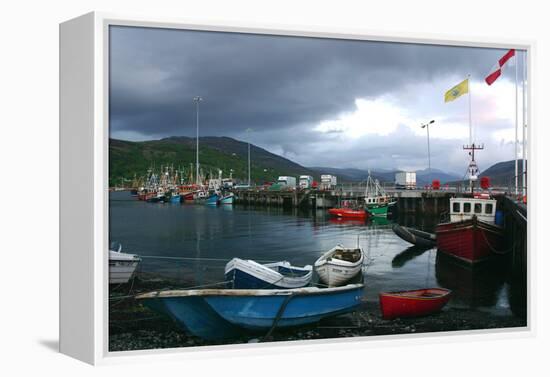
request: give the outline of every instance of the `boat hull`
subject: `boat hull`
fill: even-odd
[[[138,260],[133,261],[123,260],[113,260],[109,259],[109,284],[127,284],[134,274],[140,261]]]
[[[389,205],[387,204],[381,204],[377,205],[367,206],[367,211],[368,211],[370,215],[374,216],[387,217]]]
[[[329,263],[327,263],[322,266],[316,267],[316,271],[319,276],[320,281],[330,287],[342,286],[360,273],[362,267],[361,265],[352,267],[344,268],[342,266]]]
[[[320,281],[330,287],[335,287],[340,286],[346,283],[356,276],[361,272],[362,266],[364,259],[364,251],[360,250],[361,254],[359,259],[354,262],[350,262],[338,259],[332,258],[334,251],[338,249],[338,247],[330,250],[318,259],[315,263],[315,271],[317,272]]]
[[[315,323],[324,318],[353,311],[360,304],[363,291],[363,284],[354,284],[343,287],[322,289],[314,287],[285,290],[247,290],[213,289],[153,292],[136,296],[137,300],[142,300],[148,307],[171,317],[182,327],[194,335],[207,339],[217,339],[237,336],[245,331],[266,331],[271,329],[297,326]]]
[[[392,227],[393,232],[403,240],[421,248],[433,248],[436,244],[436,237],[428,233],[419,231],[414,229],[401,226],[395,223]]]
[[[500,250],[503,237],[503,228],[480,221],[474,218],[457,222],[439,224],[436,228],[436,236],[438,252],[448,255],[466,263],[472,264],[487,260],[491,255],[493,250]]]
[[[195,194],[194,192],[190,192],[182,195],[182,199],[187,202],[188,201],[193,201],[195,196]]]
[[[312,269],[310,265],[305,268],[299,268],[291,266],[288,262],[283,262],[261,265],[253,261],[242,260],[238,258],[234,258],[225,266],[225,275],[226,281],[230,281],[229,286],[234,289],[288,289],[305,287],[311,282],[312,274]],[[271,268],[276,268],[277,271]]]
[[[366,219],[368,216],[367,212],[363,210],[356,210],[348,208],[332,208],[328,210],[329,214],[333,216],[342,218],[359,219]]]
[[[177,298],[148,299],[144,301],[145,305],[154,311],[159,312],[168,316],[177,323],[180,328],[193,335],[208,340],[214,340],[231,338],[235,338],[242,335],[242,330],[228,322],[209,306],[203,297],[186,297],[183,299]]]
[[[217,195],[213,195],[209,197],[208,197],[205,202],[206,205],[216,206],[217,205],[219,200],[219,196]]]
[[[234,196],[232,195],[230,196],[224,197],[220,199],[220,204],[230,205],[234,203]]]
[[[280,296],[275,295],[258,298],[240,297],[230,299],[226,296],[218,297],[207,297],[206,300],[213,309],[230,323],[249,330],[267,330],[271,328],[278,314],[279,309],[287,302],[283,313],[277,323],[277,328],[291,327],[315,323],[326,317],[337,315],[352,311],[359,305],[363,288],[362,284],[359,288],[349,289],[345,291],[312,295]]]
[[[451,291],[446,289],[438,288],[425,289],[401,292],[380,293],[379,298],[382,315],[384,319],[425,316],[440,311],[447,303],[451,296]]]
[[[109,250],[109,284],[125,284],[132,278],[141,260],[141,259],[138,255],[121,252],[122,246],[120,243],[114,242],[111,245],[112,249]]]

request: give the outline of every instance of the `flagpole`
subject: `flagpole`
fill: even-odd
[[[471,146],[473,142],[472,137],[472,126],[471,107],[471,93],[470,78],[470,74],[468,74],[468,91],[469,97],[468,95],[469,101],[469,138],[470,144]]]
[[[526,138],[527,123],[526,96],[525,90],[527,69],[526,68],[527,61],[526,57],[527,55],[527,51],[523,51],[523,69],[522,92],[522,115],[523,125],[522,134],[523,138],[522,143],[522,194],[524,198],[526,194],[526,150],[525,146]]]
[[[515,149],[514,147],[515,155],[515,193],[517,197],[518,191],[518,158],[517,160],[518,152],[518,59],[516,54],[515,59]]]

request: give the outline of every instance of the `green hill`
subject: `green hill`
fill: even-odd
[[[158,170],[161,165],[171,165],[175,168],[184,168],[187,173],[195,163],[195,147],[196,139],[185,137],[172,137],[159,140],[138,142],[110,139],[109,151],[110,155],[109,166],[109,186],[120,185],[122,179],[131,180],[135,174],[139,177],[144,175],[152,165]],[[201,137],[199,141],[199,156],[201,169],[208,177],[210,173],[216,176],[218,169],[222,169],[224,177],[228,177],[231,169],[233,169],[233,177],[240,182],[247,182],[248,166],[248,144],[228,137]],[[281,175],[299,176],[303,174],[316,175],[313,171],[280,156],[271,153],[259,147],[251,145],[251,178],[253,182],[260,183],[267,181],[274,181]]]
[[[493,165],[481,173],[480,176],[488,176],[490,179],[493,186],[511,187],[514,183],[515,173],[515,160],[506,161],[497,163]],[[518,172],[519,180],[521,183],[522,175],[522,161],[521,158],[518,162]]]

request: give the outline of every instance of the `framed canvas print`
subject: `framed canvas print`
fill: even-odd
[[[450,39],[438,40],[423,37],[310,30],[259,29],[238,25],[202,25],[92,13],[60,24],[60,166],[61,172],[60,351],[93,364],[121,356],[169,351],[251,349],[263,344],[292,346],[325,342],[386,340],[388,335],[419,336],[530,331],[530,257],[528,245],[530,95],[531,42]]]

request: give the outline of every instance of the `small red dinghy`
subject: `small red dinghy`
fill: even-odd
[[[368,215],[366,211],[362,209],[358,209],[346,208],[342,207],[344,208],[332,208],[327,211],[333,216],[344,218],[365,219],[366,219]]]
[[[383,319],[391,319],[399,317],[414,317],[427,315],[438,311],[450,300],[451,291],[443,288],[429,288],[416,290],[395,292],[380,292],[379,297]]]

